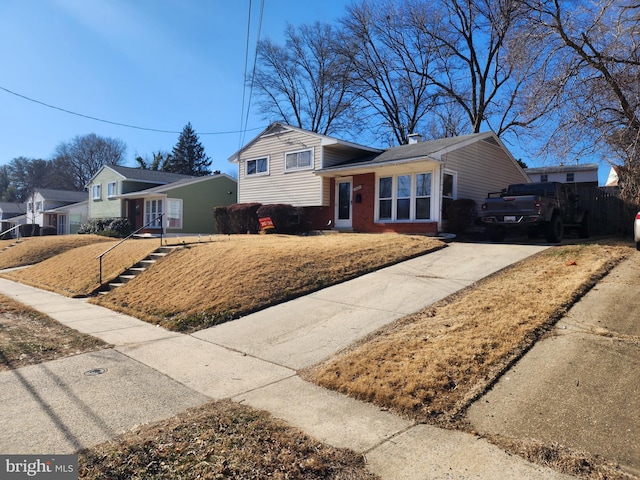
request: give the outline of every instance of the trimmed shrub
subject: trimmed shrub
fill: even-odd
[[[449,221],[449,229],[451,233],[458,234],[465,233],[470,226],[474,224],[474,218],[476,214],[476,202],[471,199],[457,199],[452,201],[447,210]]]
[[[97,234],[112,237],[123,238],[127,236],[131,233],[131,226],[128,219],[124,218],[116,218],[114,219],[91,219],[81,225],[78,231],[79,234]]]
[[[43,236],[57,235],[57,228],[53,226],[44,226],[40,231],[40,235]]]
[[[299,230],[299,220],[298,209],[288,204],[270,204],[268,205],[262,205],[256,212],[258,219],[269,217],[273,223],[275,232],[286,234],[293,233]]]
[[[25,237],[38,236],[40,232],[40,226],[37,224],[21,224],[19,228],[20,234],[21,237]]]
[[[218,234],[229,234],[233,233],[229,214],[228,207],[224,206],[218,206],[220,207],[215,207],[213,211],[216,227]]]
[[[234,204],[228,207],[227,209],[230,221],[232,233],[258,233],[260,229],[257,213],[256,213],[261,204],[259,203],[245,203],[241,204]]]

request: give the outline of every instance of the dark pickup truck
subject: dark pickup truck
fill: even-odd
[[[493,241],[503,241],[507,230],[516,229],[526,229],[528,236],[535,239],[542,232],[549,243],[557,243],[562,240],[565,229],[570,228],[576,229],[580,237],[585,238],[589,236],[588,212],[579,206],[579,196],[575,194],[575,186],[554,182],[515,184],[498,193],[490,193],[482,206],[482,220],[486,227],[489,238]]]

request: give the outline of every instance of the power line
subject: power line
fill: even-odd
[[[247,106],[245,114],[246,88],[249,57],[249,46],[251,27],[252,0],[249,0],[249,7],[246,40],[244,74],[243,82],[245,86],[243,93],[241,113],[241,135],[239,141],[239,148],[241,148],[244,141],[244,136],[248,130],[246,127],[248,123],[248,119],[251,106],[251,100],[253,89],[253,85],[255,74],[257,61],[258,49],[260,39],[263,20],[264,6],[264,0],[261,0],[255,51],[254,55],[251,80],[249,90],[248,106]]]
[[[173,134],[181,134],[181,131],[173,131],[151,128],[137,126],[103,119],[76,112],[59,107],[34,99],[0,86],[0,89],[8,93],[28,101],[53,109],[69,114],[96,121],[100,122],[133,129],[162,133]],[[242,133],[248,131],[247,128],[239,131],[211,132],[198,132],[198,135],[217,135]],[[258,127],[249,130],[257,130],[264,127]]]

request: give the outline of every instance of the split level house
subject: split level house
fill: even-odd
[[[37,224],[41,228],[51,227],[56,234],[76,233],[81,224],[87,220],[87,193],[83,191],[73,191],[39,188],[26,200],[26,212],[22,215],[14,217],[9,221],[14,225],[23,224]]]
[[[135,231],[142,228],[141,233],[190,234],[212,234],[217,232],[212,209],[218,206],[226,206],[235,203],[237,198],[237,182],[227,175],[218,173],[210,176],[198,177],[113,165],[105,165],[91,178],[87,185],[89,196],[89,219],[127,218]]]
[[[414,135],[408,145],[382,149],[364,146],[275,122],[228,159],[238,165],[238,203],[287,204],[304,209],[311,229],[335,228],[363,232],[389,232],[433,234],[446,229],[446,207],[456,198],[474,199],[478,210],[489,192],[499,192],[511,183],[529,183],[529,178],[498,137],[490,132],[426,141]]]
[[[589,164],[561,165],[530,168],[524,169],[532,182],[555,182],[571,184],[581,187],[598,187],[598,163],[591,163]]]

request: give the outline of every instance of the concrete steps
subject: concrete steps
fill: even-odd
[[[177,247],[171,246],[164,246],[151,253],[144,259],[126,270],[115,279],[102,287],[97,293],[104,295],[111,291],[124,285],[145,271],[157,262],[172,252]]]

